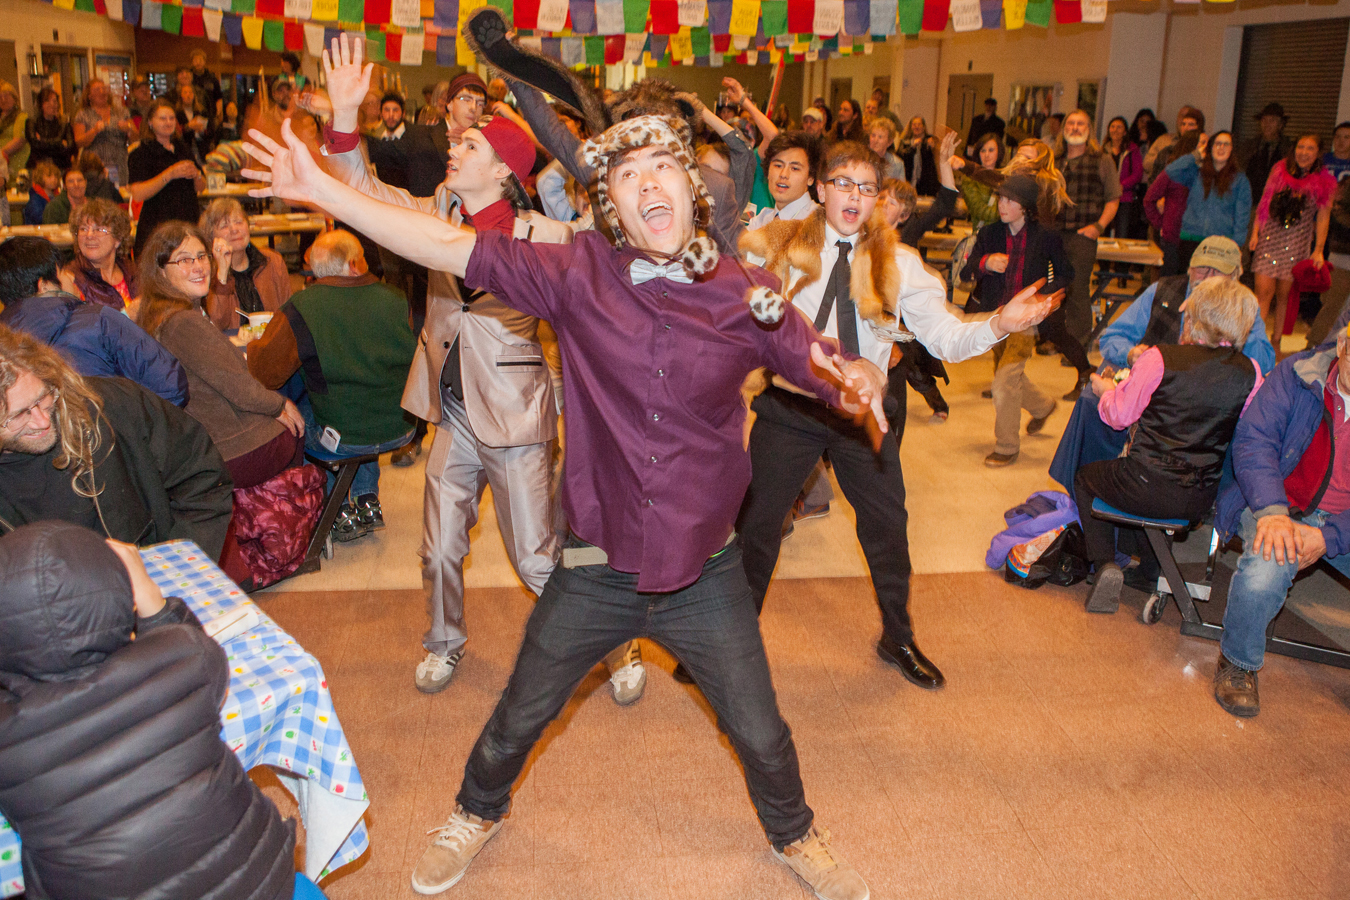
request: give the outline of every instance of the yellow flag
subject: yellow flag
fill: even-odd
[[[336,21],[338,17],[339,0],[312,0],[311,19],[315,21]]]
[[[261,49],[264,22],[260,17],[246,16],[242,18],[242,30],[245,43],[249,49],[257,50]]]
[[[679,32],[671,36],[669,44],[672,60],[682,60],[693,56],[692,38],[689,26],[680,27]]]
[[[1021,29],[1025,23],[1027,0],[1004,0],[1003,4],[1004,14],[1004,29],[1009,30]]]
[[[434,18],[435,12],[435,0],[421,0],[420,5],[420,15],[422,19],[430,19]]]
[[[729,33],[735,35],[752,36],[756,34],[760,13],[760,0],[733,0]]]
[[[65,10],[74,10],[74,0],[53,0],[53,5],[58,8]]]
[[[475,63],[476,58],[463,36],[466,32],[468,18],[478,9],[486,5],[486,0],[460,0],[459,7],[459,18],[456,38],[457,58],[458,65],[469,67]]]

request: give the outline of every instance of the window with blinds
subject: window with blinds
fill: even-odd
[[[1311,132],[1322,136],[1325,149],[1329,149],[1331,135],[1335,126],[1350,25],[1350,19],[1343,18],[1247,26],[1244,30],[1233,125],[1235,143],[1239,148],[1260,135],[1259,124],[1255,117],[1269,102],[1281,103],[1288,118],[1285,134],[1292,137]]]

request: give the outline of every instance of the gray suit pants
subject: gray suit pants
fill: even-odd
[[[427,585],[430,626],[423,639],[424,648],[441,655],[453,654],[468,641],[463,605],[464,593],[463,562],[470,549],[469,530],[477,523],[479,506],[485,486],[491,485],[498,524],[511,564],[526,587],[538,596],[555,567],[560,547],[550,520],[551,442],[504,448],[485,447],[472,434],[463,405],[447,397],[426,464],[423,552],[423,582]]]

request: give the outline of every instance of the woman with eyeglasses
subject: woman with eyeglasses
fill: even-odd
[[[202,215],[198,224],[203,237],[211,243],[210,250],[213,260],[213,287],[205,305],[210,321],[224,332],[246,324],[247,313],[277,312],[291,296],[291,283],[285,260],[272,249],[253,246],[248,220],[239,201],[229,198],[221,198],[213,201]]]
[[[208,319],[201,304],[210,292],[213,260],[197,227],[176,220],[161,225],[146,241],[139,257],[142,295],[135,321],[179,360],[188,375],[189,400],[185,410],[205,427],[226,462],[236,489],[251,487],[302,461],[304,422],[295,404],[278,393],[267,389],[250,374],[240,353]]]
[[[143,203],[138,223],[135,250],[138,256],[146,242],[160,224],[174,220],[194,223],[200,214],[197,195],[205,186],[205,179],[196,164],[193,152],[186,143],[177,137],[179,122],[173,105],[162,99],[153,102],[142,125],[142,143],[130,154],[128,165],[131,181],[132,199]]]
[[[83,300],[100,304],[116,310],[127,309],[139,294],[137,273],[131,259],[131,225],[129,216],[124,210],[104,200],[91,200],[71,217],[70,229],[74,242],[74,258],[66,267],[73,276],[78,294]]]

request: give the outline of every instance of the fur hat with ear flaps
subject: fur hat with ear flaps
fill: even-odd
[[[668,150],[685,171],[690,183],[694,202],[695,236],[676,259],[691,277],[707,274],[716,269],[719,259],[717,245],[707,234],[713,220],[713,202],[690,147],[690,129],[684,120],[664,116],[644,115],[619,122],[582,146],[583,160],[596,171],[596,192],[600,213],[608,224],[616,247],[622,247],[628,244],[616,207],[609,195],[608,178],[611,167],[620,161],[626,152],[657,145]],[[784,306],[782,297],[752,283],[746,297],[753,315],[761,321],[772,323],[781,319]]]

